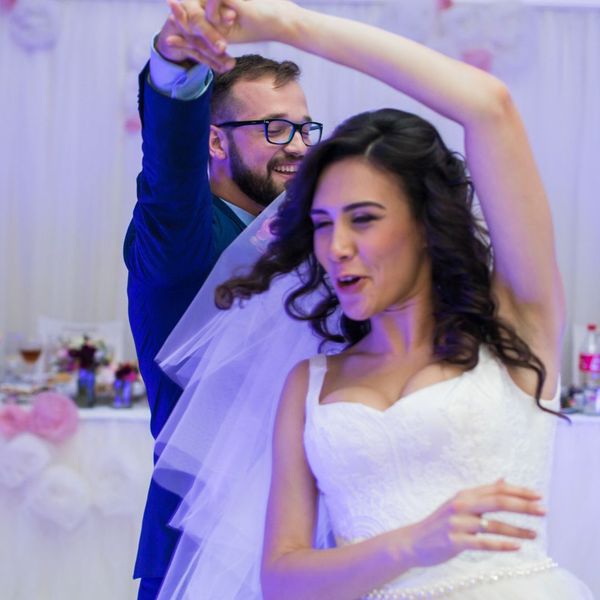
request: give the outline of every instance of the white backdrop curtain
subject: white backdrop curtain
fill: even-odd
[[[38,314],[75,321],[126,320],[126,275],[121,256],[122,239],[135,201],[135,177],[141,165],[140,138],[135,122],[136,76],[147,58],[150,39],[167,14],[165,4],[156,1],[82,0],[14,0],[0,1],[0,333],[33,332]],[[513,13],[524,23],[512,23],[514,38],[503,34],[500,22],[487,34],[502,37],[495,50],[497,71],[509,85],[524,117],[550,197],[556,226],[559,261],[566,285],[570,324],[600,321],[600,81],[600,7],[589,1],[576,5],[567,0],[534,4],[529,11]],[[429,113],[390,89],[359,74],[274,43],[250,48],[277,58],[290,57],[303,66],[303,81],[313,116],[324,122],[328,131],[347,116],[362,110],[391,105],[419,111],[437,124],[452,146],[460,151],[462,144],[459,128]],[[424,38],[437,35],[440,24],[427,19],[435,0],[311,0],[303,4],[404,32],[407,28]],[[460,22],[450,34],[464,41],[468,20]],[[567,334],[564,376],[569,381],[571,348]],[[134,356],[130,338],[126,339],[129,356]],[[235,53],[247,51],[249,47],[237,47]]]

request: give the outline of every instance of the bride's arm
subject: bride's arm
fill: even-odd
[[[518,538],[530,539],[533,532],[495,521],[491,521],[488,531],[509,537],[495,538],[480,534],[480,513],[503,511],[534,515],[543,514],[538,504],[540,497],[530,490],[507,485],[502,481],[461,492],[419,523],[376,536],[366,541],[328,550],[316,550],[312,548],[317,506],[317,486],[306,457],[303,439],[305,424],[305,402],[309,369],[304,361],[288,376],[277,415],[273,443],[273,468],[266,523],[261,582],[265,599],[282,599],[355,600],[416,566],[425,567],[443,562],[467,549],[490,551],[513,551],[518,549]]]
[[[407,557],[401,556],[405,545],[395,532],[367,542],[338,549],[316,551],[312,549],[318,495],[315,481],[306,458],[303,440],[305,410],[304,403],[307,386],[307,364],[302,362],[288,377],[276,419],[273,443],[273,468],[265,531],[262,572],[263,593],[265,600],[285,598],[290,600],[308,598],[329,599],[356,598],[392,578],[410,566]]]
[[[239,29],[231,34],[250,40],[269,39],[285,43],[368,74],[407,94],[464,127],[467,163],[489,228],[494,251],[494,290],[499,298],[501,315],[516,326],[518,332],[547,365],[549,375],[543,394],[552,396],[556,385],[564,320],[563,292],[555,254],[552,220],[547,200],[521,119],[505,85],[489,74],[439,53],[412,41],[368,25],[314,12],[285,1],[256,0],[249,2],[238,0],[222,0],[238,12]],[[526,378],[520,384],[532,393],[535,388],[534,382]]]

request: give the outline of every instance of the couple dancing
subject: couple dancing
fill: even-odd
[[[466,162],[447,148],[434,127],[418,116],[390,108],[350,117],[305,157],[283,200],[274,203],[226,250],[224,257],[159,355],[164,369],[187,382],[184,394],[157,442],[156,481],[186,497],[172,523],[184,531],[159,597],[220,600],[228,598],[345,598],[578,599],[592,597],[583,584],[547,557],[544,522],[558,397],[564,302],[556,261],[550,211],[521,120],[504,85],[491,76],[406,39],[363,24],[314,12],[282,0],[222,1],[222,26],[231,42],[276,40],[369,74],[464,126]],[[176,43],[202,46],[183,5],[172,8],[181,33]],[[472,214],[474,189],[482,207],[488,230]],[[223,283],[223,273],[246,260],[250,268]],[[261,247],[263,231],[273,234],[267,248]]]

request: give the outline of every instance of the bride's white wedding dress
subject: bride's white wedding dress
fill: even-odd
[[[403,397],[384,412],[355,402],[318,403],[326,369],[326,355],[320,354],[311,359],[304,439],[308,460],[327,508],[337,545],[350,544],[423,519],[460,490],[492,482],[502,477],[511,483],[530,487],[541,492],[547,505],[554,435],[557,418],[540,410],[533,399],[517,387],[504,367],[483,347],[477,367],[457,377],[432,385]],[[523,541],[520,551],[507,553],[468,551],[441,565],[411,570],[384,587],[369,594],[368,598],[402,599],[444,597],[465,600],[567,600],[592,599],[592,593],[577,578],[554,563],[546,552],[546,526],[544,518],[505,513],[485,515],[538,531],[537,539]],[[556,399],[548,406],[557,407]]]
[[[185,531],[160,595],[166,600],[260,600],[259,568],[270,471],[271,435],[278,396],[287,373],[297,362],[317,353],[319,341],[305,323],[280,317],[284,297],[298,284],[291,276],[275,279],[268,293],[257,296],[243,306],[225,312],[215,310],[212,289],[239,266],[251,263],[264,249],[258,235],[277,208],[278,201],[265,210],[225,252],[211,276],[160,353],[161,365],[186,389],[156,446],[161,455],[155,475],[159,483],[186,498],[173,522]],[[483,348],[476,368],[463,375],[410,394],[383,413],[359,404],[342,403],[319,405],[318,400],[327,365],[324,354],[312,359],[305,437],[307,455],[328,509],[338,544],[350,543],[424,518],[459,490],[503,478],[541,491],[546,506],[557,417],[544,413],[513,382],[504,368]],[[548,561],[544,519],[505,515],[507,522],[528,524],[539,533],[537,540],[525,542],[517,553],[465,553],[442,565],[411,570],[376,593],[382,599],[444,597],[465,600],[589,600],[594,596],[578,579]],[[319,526],[319,542],[325,543],[328,523]],[[183,473],[195,480],[191,492]],[[558,398],[547,406],[557,408]]]

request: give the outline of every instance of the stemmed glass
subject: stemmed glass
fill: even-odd
[[[23,375],[23,379],[32,383],[37,379],[36,375],[39,375],[37,366],[42,353],[43,347],[41,340],[34,338],[27,338],[20,341],[18,348],[21,357],[24,364]]]

